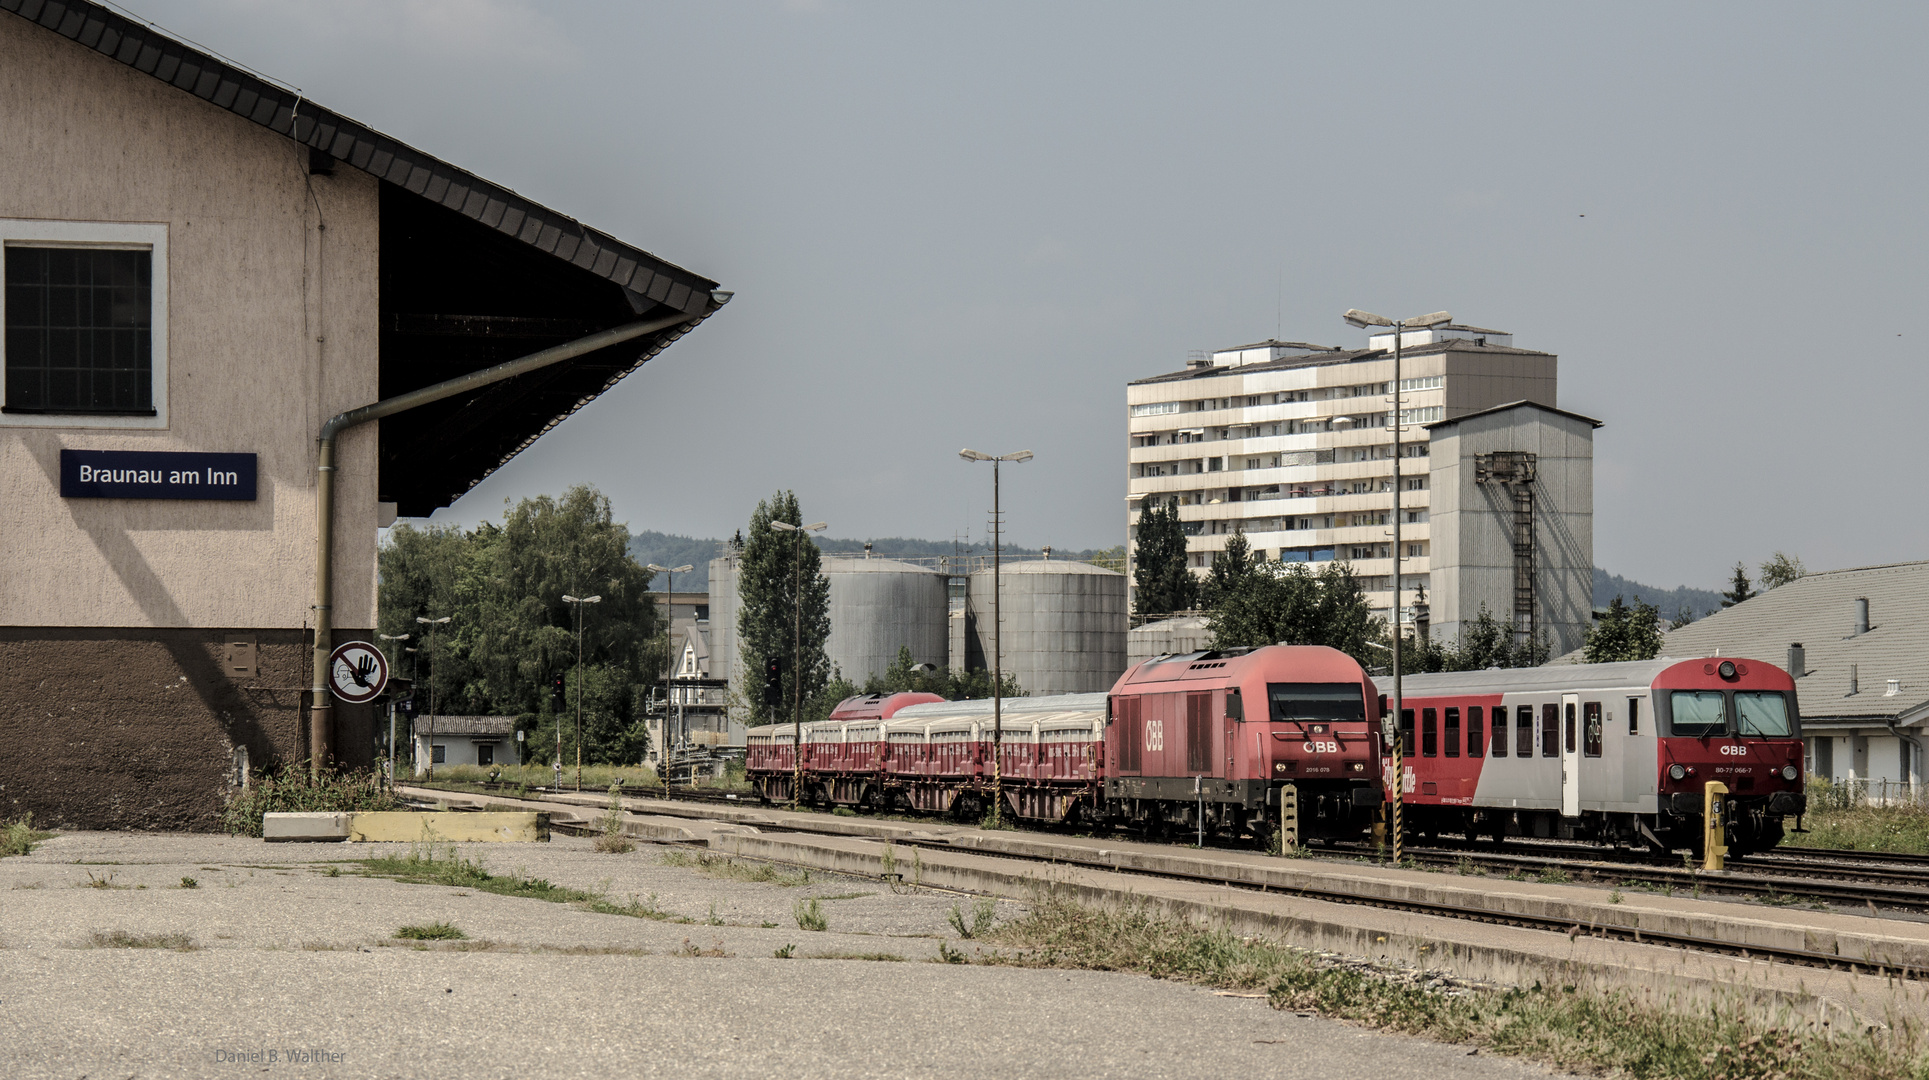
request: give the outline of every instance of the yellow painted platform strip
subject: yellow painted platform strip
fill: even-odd
[[[536,842],[549,840],[547,814],[536,812],[398,812],[360,812],[352,814],[347,839],[351,841],[394,842],[436,841],[442,842]]]

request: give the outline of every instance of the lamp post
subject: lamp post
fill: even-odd
[[[396,703],[394,697],[391,693],[389,703],[389,724],[387,754],[387,780],[389,787],[393,789],[393,781],[395,754],[395,721]],[[406,633],[399,635],[377,634],[382,640],[394,642],[404,642],[410,640],[411,634]],[[404,651],[413,651],[404,646],[397,646]],[[399,669],[399,655],[394,667]]]
[[[988,455],[968,448],[960,451],[960,456],[969,461],[990,461],[994,467],[994,508],[993,512],[994,562],[993,612],[994,616],[993,651],[994,742],[993,755],[993,824],[1000,824],[1002,817],[1002,720],[1001,584],[1000,579],[1001,549],[1000,466],[1005,462],[1019,463],[1031,460],[1034,455],[1029,449],[999,456]]]
[[[433,676],[432,672],[429,686],[428,715],[429,761],[425,764],[423,774],[425,779],[432,779],[434,762],[433,755],[434,711]],[[433,644],[433,637],[436,627],[449,623],[453,616],[445,616],[436,620],[418,615],[416,622],[427,627],[424,648],[432,660]],[[418,667],[422,655],[418,654]]]
[[[793,757],[794,761],[792,803],[793,808],[800,803],[803,768],[803,746],[801,738],[801,691],[802,683],[801,658],[801,549],[796,549],[792,556],[794,609],[792,682],[794,702]],[[808,543],[808,533],[824,530],[828,526],[824,521],[807,525],[795,525],[780,521],[771,521],[770,525],[775,531],[800,534],[798,543]]]
[[[1404,330],[1408,328],[1427,328],[1452,321],[1449,312],[1437,312],[1405,320],[1393,320],[1356,309],[1350,309],[1342,316],[1345,322],[1360,329],[1373,326],[1392,327],[1394,340],[1390,422],[1393,435],[1392,566],[1392,645],[1393,694],[1391,736],[1383,720],[1382,733],[1391,746],[1392,777],[1388,789],[1392,859],[1397,866],[1402,854],[1402,800],[1404,784],[1401,724],[1403,713],[1402,677],[1401,562],[1404,553],[1401,548],[1401,433],[1403,422],[1401,403],[1402,354]]]
[[[575,732],[576,754],[576,789],[580,792],[582,788],[582,748],[581,729],[583,694],[583,605],[599,603],[602,598],[598,595],[580,598],[566,594],[561,599],[575,605],[577,632],[578,653],[576,671],[576,715]],[[560,728],[558,734],[558,752],[560,756]]]
[[[666,653],[674,649],[673,633],[674,625],[674,574],[691,571],[694,565],[688,564],[675,567],[665,567],[652,563],[645,568],[655,573],[664,573],[666,577],[666,607],[668,614],[666,625]],[[667,654],[664,682],[665,697],[663,702],[662,737],[659,752],[660,761],[665,767],[660,777],[667,797],[668,783],[668,736],[670,716],[671,675],[675,664]]]

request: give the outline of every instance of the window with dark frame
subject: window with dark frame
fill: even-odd
[[[1460,757],[1461,711],[1457,706],[1444,709],[1444,754],[1448,757]]]
[[[1583,704],[1583,752],[1586,757],[1602,757],[1604,739],[1602,705],[1598,702],[1588,702]]]
[[[445,763],[446,755],[446,746],[439,744],[434,744],[432,747],[432,763],[439,764]]]
[[[1564,712],[1565,752],[1574,753],[1577,748],[1577,710],[1575,704],[1569,703],[1564,705]]]
[[[1550,703],[1542,706],[1541,727],[1541,756],[1545,758],[1557,757],[1560,753],[1560,706]]]
[[[1516,710],[1517,739],[1516,744],[1516,756],[1522,758],[1532,757],[1534,752],[1534,711],[1531,705],[1519,705]]]
[[[1422,712],[1421,745],[1423,757],[1437,757],[1438,747],[1437,712],[1434,708],[1424,708]]]
[[[1471,758],[1483,757],[1485,745],[1484,713],[1482,706],[1472,706],[1468,708],[1467,733],[1467,755]]]
[[[100,247],[40,247],[10,244],[4,248],[5,316],[5,413],[153,416],[152,251]]]
[[[1631,736],[1639,734],[1639,708],[1641,698],[1631,697],[1627,699],[1628,705],[1627,715],[1628,719],[1628,734]]]
[[[1400,721],[1401,749],[1403,757],[1412,758],[1415,753],[1414,720],[1414,710],[1408,709],[1402,709]]]

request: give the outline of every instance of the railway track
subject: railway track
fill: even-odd
[[[1513,912],[1504,913],[1408,897],[1363,896],[1351,891],[1308,884],[1288,886],[1258,885],[1219,873],[1121,866],[1098,851],[1087,857],[1060,850],[1050,858],[958,846],[940,838],[895,838],[894,845],[1012,860],[1209,884],[1252,892],[1295,895],[1329,902],[1411,912],[1482,923],[1654,945],[1917,981],[1929,981],[1929,969],[1874,956],[1856,958],[1810,950],[1736,944],[1701,936],[1544,918]],[[1417,863],[1463,867],[1471,862],[1522,870],[1539,867],[1543,881],[1549,868],[1594,879],[1659,883],[1694,891],[1768,893],[1781,897],[1807,897],[1862,904],[1877,894],[1893,907],[1929,908],[1922,890],[1883,885],[1833,883],[1811,879],[1716,874],[1591,859],[1551,859],[1538,855],[1474,853],[1441,849],[1407,849]],[[789,823],[788,832],[844,836],[843,830],[812,828],[806,823]],[[731,793],[701,790],[694,802],[755,801],[724,798]],[[569,835],[594,833],[594,826],[563,823],[551,826]],[[630,789],[631,794],[661,797],[662,788]],[[554,792],[531,789],[525,797],[541,798]],[[674,797],[695,794],[671,789]],[[1858,852],[1828,853],[1859,857]]]

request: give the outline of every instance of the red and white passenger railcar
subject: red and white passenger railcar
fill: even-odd
[[[1106,798],[1109,818],[1153,830],[1200,827],[1234,836],[1246,831],[1263,840],[1280,824],[1280,790],[1286,782],[1295,785],[1300,837],[1361,835],[1382,801],[1377,689],[1356,660],[1337,650],[1320,646],[1269,646],[1157,657],[1129,669],[1113,687],[1106,739]]]
[[[1564,837],[1670,849],[1700,845],[1706,781],[1727,786],[1728,844],[1738,852],[1767,849],[1781,842],[1784,816],[1804,813],[1803,751],[1794,681],[1776,665],[1739,657],[1562,666],[1411,676],[1404,679],[1400,727],[1404,765],[1401,781],[1407,829],[1425,834],[1458,833],[1469,837]]]

